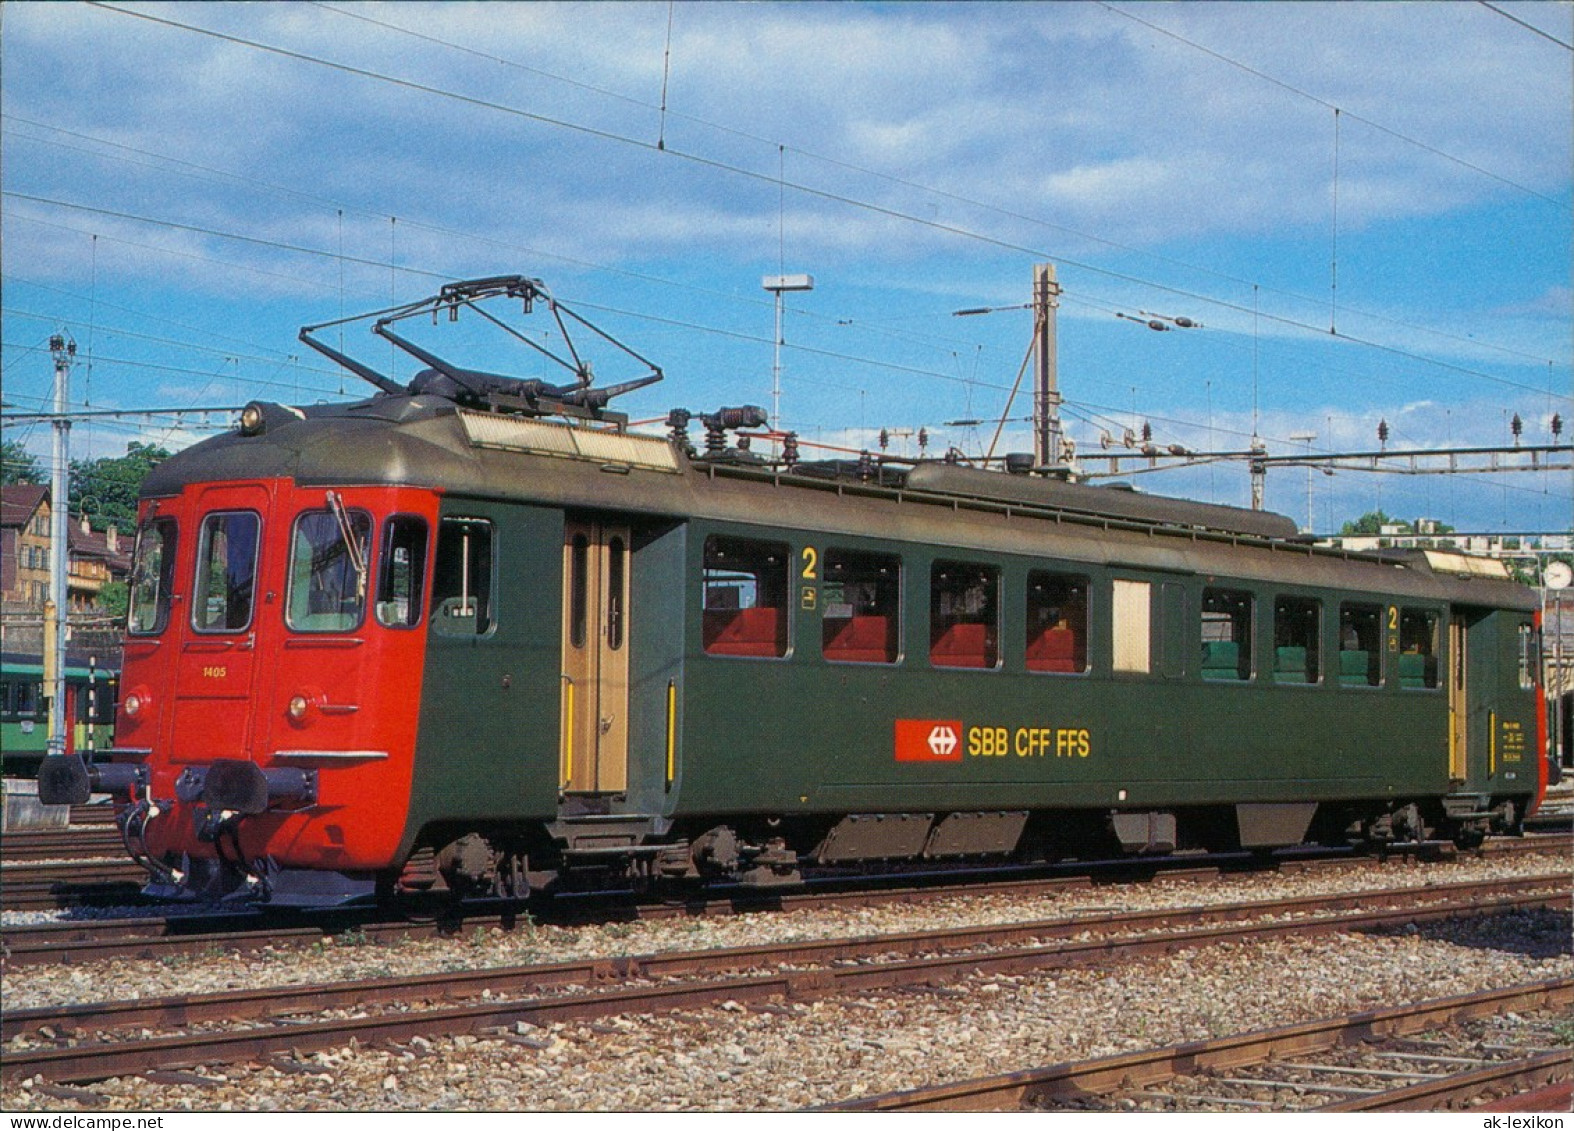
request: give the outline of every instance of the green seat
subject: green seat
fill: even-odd
[[[1204,678],[1217,679],[1240,679],[1240,662],[1239,645],[1234,642],[1224,642],[1210,641],[1203,644],[1202,674]]]
[[[1364,650],[1341,650],[1339,654],[1340,660],[1339,671],[1342,683],[1350,684],[1363,683],[1376,684],[1371,677],[1371,653]]]
[[[1428,681],[1427,673],[1429,657],[1418,653],[1404,653],[1398,657],[1398,669],[1401,688],[1423,688],[1435,685]]]
[[[1294,677],[1286,682],[1313,682],[1307,662],[1307,649],[1303,646],[1282,646],[1275,649],[1275,671],[1278,675]]]

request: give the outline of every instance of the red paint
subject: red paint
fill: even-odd
[[[1540,807],[1548,788],[1549,764],[1549,731],[1547,713],[1547,702],[1542,679],[1544,668],[1539,665],[1533,674],[1536,714],[1537,740],[1535,745],[1537,768],[1537,784],[1535,794],[1527,807],[1526,816],[1534,815]],[[1542,611],[1538,608],[1534,614],[1534,627],[1537,641],[1542,639]]]
[[[215,849],[196,840],[192,807],[175,800],[175,780],[186,766],[224,758],[249,760],[265,768],[290,767],[319,770],[318,805],[299,813],[270,813],[245,819],[240,826],[241,843],[249,857],[271,856],[284,867],[364,871],[390,868],[402,836],[409,805],[426,636],[425,609],[417,628],[393,628],[377,621],[374,606],[385,519],[394,512],[425,517],[431,538],[437,528],[438,496],[434,491],[403,488],[335,488],[347,509],[371,515],[368,591],[362,623],[343,632],[305,633],[287,627],[285,616],[292,539],[297,515],[325,508],[325,488],[300,488],[285,479],[191,486],[178,498],[144,504],[142,519],[156,514],[178,520],[179,532],[169,622],[159,636],[127,638],[116,745],[150,748],[151,793],[165,811],[149,826],[149,846],[157,856],[167,851],[211,858]],[[258,514],[262,521],[250,624],[231,630],[200,632],[193,627],[192,600],[202,520],[211,512],[239,510]],[[149,704],[135,719],[126,714],[124,698],[137,693]],[[297,695],[308,701],[305,717],[294,721],[286,709]],[[429,592],[432,555],[428,552],[422,602]],[[356,752],[371,756],[331,757]]]
[[[894,738],[895,760],[899,762],[958,762],[962,761],[963,726],[960,720],[919,720],[897,719],[894,724]]]

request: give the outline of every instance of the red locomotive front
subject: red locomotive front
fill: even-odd
[[[400,487],[302,487],[286,478],[188,484],[178,495],[144,501],[134,564],[114,762],[87,769],[92,784],[126,800],[120,820],[129,846],[153,876],[153,893],[268,894],[277,902],[292,902],[290,890],[275,890],[277,877],[324,872],[369,877],[393,866],[408,810],[420,697],[430,539],[439,505],[435,492]]]

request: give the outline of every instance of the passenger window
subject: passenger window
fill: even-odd
[[[999,569],[993,566],[973,563],[938,561],[931,568],[931,636],[930,661],[936,667],[995,668],[998,664]]]
[[[900,645],[900,559],[892,555],[858,552],[831,548],[826,550],[823,593],[822,652],[825,659],[836,662],[897,663]]]
[[[129,588],[128,633],[132,635],[155,635],[163,631],[168,622],[177,542],[177,525],[173,519],[153,519],[143,526],[138,535]]]
[[[1398,675],[1401,688],[1418,689],[1439,687],[1438,645],[1440,616],[1436,611],[1405,608],[1401,610],[1398,666]]]
[[[702,641],[705,652],[715,655],[775,658],[786,656],[788,645],[788,549],[787,544],[713,535],[705,543],[703,569],[703,610]]]
[[[442,635],[463,636],[484,635],[493,625],[493,525],[485,518],[443,518],[440,526],[433,571],[431,603],[431,630]]]
[[[1248,591],[1207,587],[1203,589],[1201,611],[1201,674],[1204,679],[1221,680],[1250,680],[1252,672],[1252,596]]]
[[[204,518],[200,535],[192,614],[193,627],[198,632],[217,633],[242,631],[250,625],[253,607],[260,525],[260,518],[252,512],[214,512]]]
[[[1151,582],[1117,579],[1112,582],[1112,624],[1114,649],[1113,670],[1117,672],[1146,673],[1151,672],[1151,633],[1152,627]]]
[[[1381,682],[1381,635],[1382,609],[1380,605],[1359,603],[1341,604],[1340,622],[1339,683],[1348,686],[1379,686]]]
[[[366,595],[366,561],[370,542],[371,518],[364,510],[347,511],[341,508],[306,512],[297,518],[292,542],[285,621],[294,630],[306,632],[343,632],[352,630],[362,622]]]
[[[1077,673],[1087,671],[1088,577],[1033,570],[1028,576],[1026,622],[1026,666],[1029,671]]]
[[[1274,632],[1274,680],[1279,683],[1297,683],[1316,684],[1320,679],[1321,602],[1315,599],[1280,595],[1275,601]]]
[[[414,515],[394,515],[385,521],[375,609],[379,623],[391,627],[412,627],[419,624],[422,610],[428,540],[428,526],[425,519]]]

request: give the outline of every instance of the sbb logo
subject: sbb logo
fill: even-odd
[[[895,721],[895,759],[899,762],[957,762],[962,760],[962,743],[963,726],[960,720],[916,720],[900,719]]]

